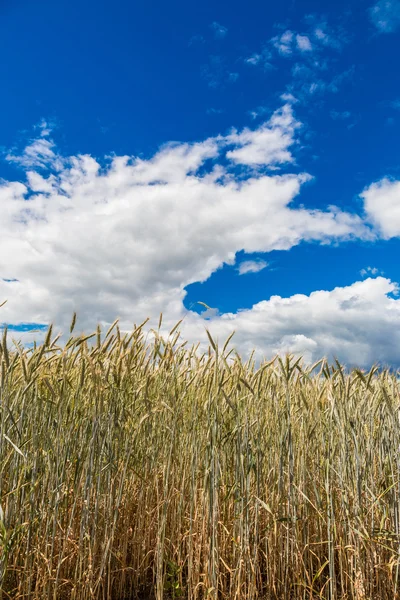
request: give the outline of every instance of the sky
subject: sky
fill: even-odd
[[[40,337],[49,323],[66,333],[74,310],[78,313],[78,330],[89,334],[99,322],[104,329],[118,317],[125,331],[149,317],[154,328],[162,311],[164,335],[180,320],[183,339],[207,344],[206,327],[220,344],[235,330],[232,344],[246,358],[253,348],[259,358],[292,352],[312,362],[325,355],[366,369],[375,362],[400,368],[400,75],[397,66],[400,37],[400,0],[353,0],[322,3],[309,0],[283,0],[279,3],[222,1],[146,3],[92,1],[0,0],[0,305],[0,326],[27,343]]]

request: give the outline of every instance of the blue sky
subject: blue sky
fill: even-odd
[[[230,333],[228,325],[237,330],[238,347],[245,353],[254,345],[263,354],[294,349],[314,358],[319,353],[340,354],[349,362],[365,364],[375,359],[398,364],[400,351],[387,351],[380,337],[400,324],[396,285],[400,280],[400,186],[399,140],[400,136],[400,81],[396,65],[400,38],[400,0],[390,0],[323,3],[307,1],[257,2],[145,3],[62,0],[36,2],[0,0],[0,77],[3,85],[0,100],[1,161],[0,210],[3,214],[0,272],[0,301],[7,299],[0,321],[24,332],[28,325],[56,321],[62,330],[75,309],[85,330],[120,316],[125,325],[164,310],[167,323],[185,315],[186,336],[202,338],[205,324],[213,326],[218,338]],[[351,321],[331,294],[339,309],[323,339],[319,335],[321,313],[313,305],[315,293],[333,293],[352,298],[351,310],[359,309]],[[276,308],[263,304],[269,319],[253,324],[254,306],[280,296],[280,326],[266,338],[253,331],[269,326]],[[207,320],[196,314],[204,311],[198,300],[216,309]],[[371,330],[360,334],[362,315],[368,312]],[[297,296],[302,295],[302,313],[291,313]],[[279,200],[278,181],[286,181],[285,201]],[[148,175],[160,155],[166,164]],[[140,166],[140,175],[129,172],[131,165]],[[315,332],[303,323],[315,319]]]

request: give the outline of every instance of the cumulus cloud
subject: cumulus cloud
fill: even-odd
[[[400,181],[392,180],[385,178],[369,186],[361,195],[364,201],[365,210],[370,220],[380,231],[381,236],[386,239],[400,236]]]
[[[227,157],[235,163],[255,166],[266,165],[274,165],[293,162],[293,157],[289,148],[294,144],[294,137],[296,129],[300,128],[300,123],[294,118],[293,110],[290,104],[286,104],[279,110],[275,111],[270,120],[263,125],[254,130],[246,128],[240,132],[233,131],[227,138],[228,142],[234,145],[235,149],[227,152]]]
[[[259,272],[267,267],[268,267],[268,262],[260,259],[258,260],[253,260],[243,261],[238,265],[237,269],[240,275],[251,273],[255,273]]]
[[[184,317],[183,333],[189,340],[204,339],[205,318],[184,308],[185,288],[191,283],[204,281],[225,263],[234,266],[237,252],[258,253],[288,249],[302,242],[329,242],[353,239],[371,239],[371,230],[362,217],[331,206],[322,211],[293,204],[308,176],[301,173],[279,174],[276,169],[293,163],[292,149],[299,126],[289,106],[283,106],[257,129],[232,132],[194,143],[173,143],[165,145],[153,156],[147,159],[117,155],[102,164],[89,155],[59,157],[54,144],[47,166],[43,158],[35,165],[19,161],[26,173],[23,182],[1,181],[0,189],[0,301],[9,300],[0,310],[2,323],[54,323],[66,332],[73,310],[79,313],[78,327],[87,332],[99,322],[107,326],[118,316],[126,330],[147,317],[157,320],[160,312],[164,312],[166,327]],[[379,351],[379,332],[388,330],[389,314],[393,317],[390,330],[393,340],[393,320],[398,318],[398,303],[388,295],[396,290],[394,284],[383,278],[369,279],[348,288],[285,299],[276,297],[234,314],[211,314],[207,322],[220,339],[235,329],[237,348],[245,354],[253,345],[266,355],[289,348],[302,349],[311,356],[335,351],[344,359],[362,363]],[[237,173],[237,164],[255,168]],[[382,344],[381,358],[385,361],[388,355]],[[371,202],[366,201],[366,209],[371,216]],[[54,154],[59,162],[54,168]]]
[[[400,0],[379,0],[376,4],[369,8],[369,12],[370,18],[372,22],[380,33],[391,33],[396,31],[400,26]]]
[[[383,364],[399,366],[400,360],[400,300],[392,297],[398,293],[397,285],[383,277],[365,279],[343,288],[338,287],[331,291],[315,291],[308,296],[299,294],[286,298],[274,296],[238,313],[226,313],[206,324],[216,340],[224,341],[232,331],[236,331],[233,341],[243,354],[249,355],[252,349],[256,349],[256,358],[270,358],[277,354],[294,353],[304,356],[307,361],[312,362],[324,356],[328,356],[332,360],[334,356],[349,365],[367,367],[378,360]],[[199,323],[191,318],[185,325],[185,334],[192,338],[202,335]]]

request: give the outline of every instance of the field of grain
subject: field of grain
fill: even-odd
[[[130,335],[121,334],[116,323],[108,332],[98,332],[89,339],[74,335],[72,322],[70,340],[61,346],[50,330],[43,345],[27,349],[3,337],[0,353],[0,483],[1,495],[0,558],[2,598],[35,599],[230,599],[317,599],[391,600],[400,597],[400,464],[400,389],[396,374],[373,368],[370,373],[348,372],[339,364],[323,361],[311,367],[290,356],[256,366],[251,359],[244,363],[230,348],[232,342],[218,348],[210,335],[210,350],[201,357],[199,350],[180,344],[178,328],[167,338],[157,335],[147,342],[141,325]]]

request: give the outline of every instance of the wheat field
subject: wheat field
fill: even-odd
[[[245,362],[230,348],[230,340],[219,348],[209,334],[210,349],[203,355],[181,342],[178,325],[164,338],[156,330],[150,342],[142,324],[129,334],[121,333],[116,322],[107,333],[99,331],[88,337],[74,335],[75,315],[69,341],[60,345],[50,327],[45,342],[30,349],[12,341],[5,330],[1,345],[0,432],[0,578],[2,599],[197,599],[349,599],[392,600],[399,597],[400,507],[400,387],[395,373],[374,367],[367,373],[322,361],[310,367],[290,356],[256,365],[252,357]]]

